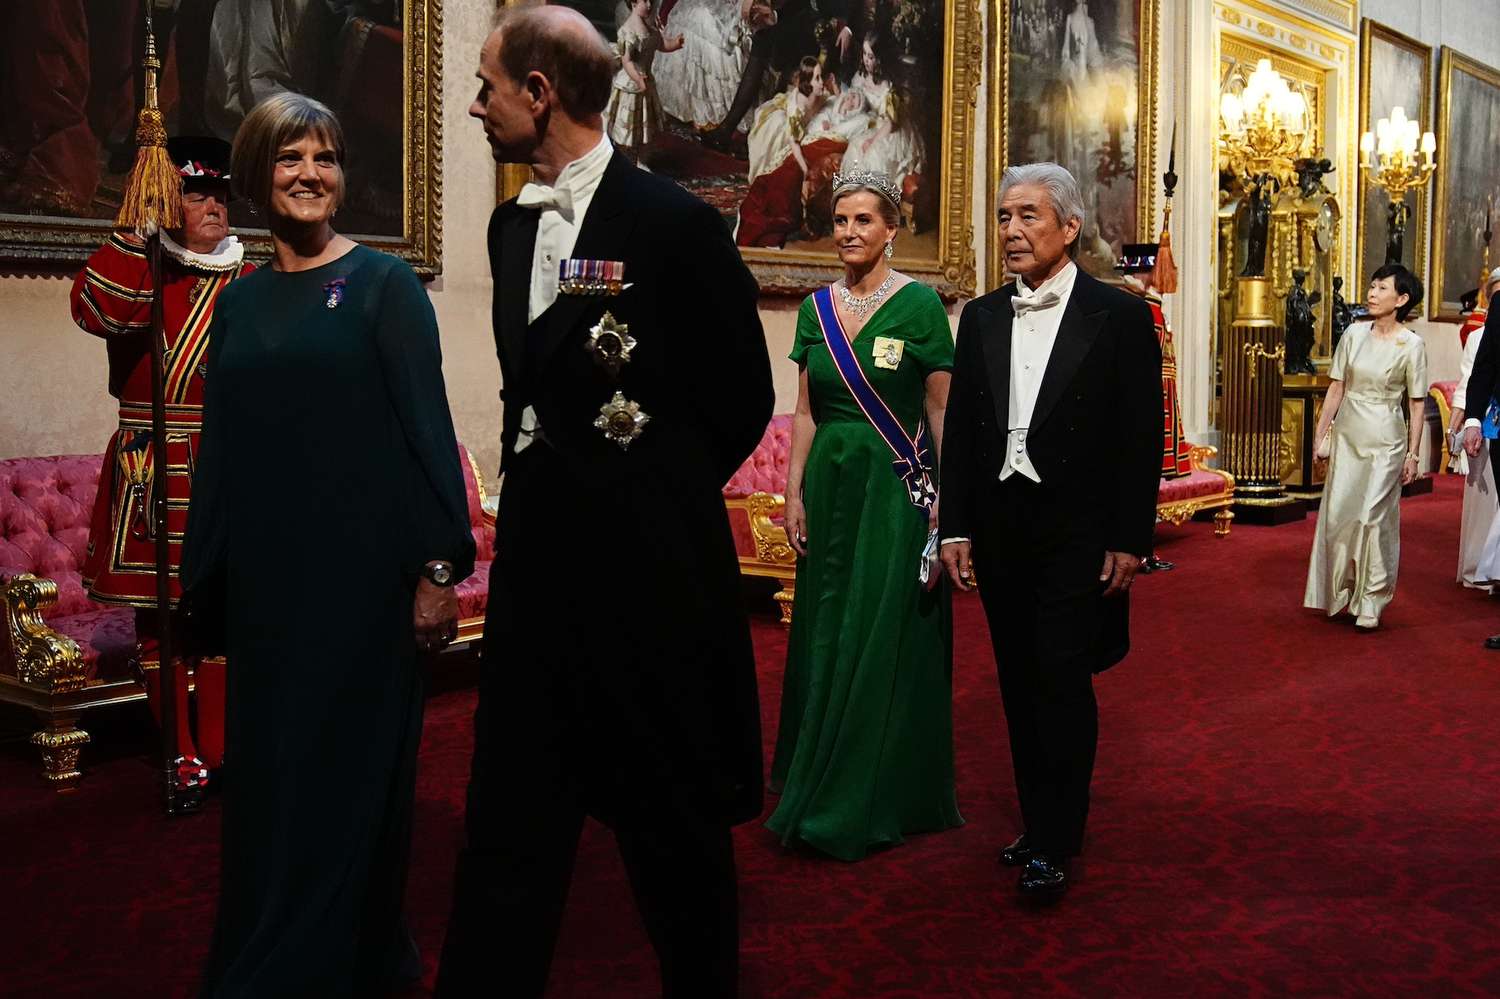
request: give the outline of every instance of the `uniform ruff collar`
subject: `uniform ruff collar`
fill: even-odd
[[[235,235],[227,235],[210,253],[204,254],[189,250],[176,243],[165,231],[160,231],[162,250],[185,267],[213,272],[221,272],[231,270],[240,265],[244,255],[244,248]]]

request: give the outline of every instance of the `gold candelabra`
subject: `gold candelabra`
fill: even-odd
[[[1290,185],[1295,179],[1295,161],[1309,154],[1312,147],[1306,100],[1301,92],[1292,89],[1267,59],[1261,59],[1240,91],[1226,90],[1220,98],[1220,134],[1221,166],[1230,171],[1247,190],[1261,187],[1268,178],[1280,185]]]
[[[1407,118],[1403,106],[1395,106],[1389,117],[1378,120],[1375,131],[1365,131],[1360,139],[1361,167],[1373,183],[1385,189],[1388,199],[1388,230],[1385,263],[1400,263],[1403,256],[1404,236],[1409,217],[1406,195],[1408,191],[1425,185],[1435,170],[1435,137],[1431,131],[1421,133],[1419,158],[1419,123]]]
[[[1424,185],[1434,173],[1436,141],[1432,131],[1421,132],[1419,159],[1418,152],[1419,122],[1407,118],[1403,107],[1395,106],[1389,117],[1378,120],[1375,131],[1364,131],[1361,140],[1361,167],[1372,181],[1383,188],[1393,202],[1401,201],[1408,190]]]

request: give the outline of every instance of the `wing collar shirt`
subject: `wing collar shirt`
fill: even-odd
[[[999,475],[1001,482],[1018,473],[1040,484],[1041,479],[1030,458],[1028,448],[1028,432],[1041,383],[1076,279],[1077,266],[1069,260],[1060,271],[1033,290],[1018,279],[1016,293],[1011,300],[1014,317],[1012,323],[1008,428],[1006,458]]]
[[[572,255],[582,223],[613,154],[613,148],[607,136],[601,134],[599,142],[590,151],[562,168],[553,186],[529,183],[524,186],[517,199],[519,206],[540,209],[531,273],[527,322],[533,322],[553,304],[558,296],[560,263]],[[518,453],[530,445],[540,427],[533,408],[527,405],[522,415],[520,433],[514,450]]]

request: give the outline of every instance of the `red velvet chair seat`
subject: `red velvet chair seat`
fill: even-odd
[[[1175,503],[1223,492],[1225,487],[1224,477],[1212,471],[1194,470],[1189,475],[1171,479],[1162,479],[1159,484],[1158,504]]]

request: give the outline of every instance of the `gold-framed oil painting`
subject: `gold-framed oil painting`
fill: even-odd
[[[1494,204],[1500,204],[1500,156],[1496,155],[1495,139],[1500,135],[1500,70],[1484,65],[1445,45],[1440,53],[1435,206],[1433,233],[1433,264],[1428,294],[1430,319],[1460,322],[1463,317],[1463,298],[1479,286],[1485,257],[1483,234]]]
[[[867,169],[888,175],[902,190],[902,224],[893,265],[951,299],[973,295],[976,282],[971,205],[975,113],[983,50],[980,0],[605,0],[561,0],[586,15],[617,50],[619,61],[605,124],[616,147],[647,168],[672,179],[719,210],[765,293],[803,294],[842,275],[831,235],[831,182],[834,171]],[[499,197],[514,196],[525,171],[500,170]]]
[[[1080,239],[1079,266],[1098,278],[1113,279],[1123,243],[1154,239],[1154,209],[1159,0],[995,0],[1000,22],[992,37],[991,130],[991,189],[1008,164],[1051,160],[1067,167],[1080,182],[1088,218]],[[1005,278],[992,189],[988,193],[988,280],[997,287]]]
[[[346,196],[337,221],[340,232],[402,257],[425,275],[441,272],[441,0],[119,0],[113,3],[49,0],[0,4],[0,24],[10,56],[0,66],[0,260],[23,266],[82,262],[110,230],[134,153],[134,124],[141,96],[146,3],[153,4],[153,28],[163,68],[160,92],[169,134],[215,135],[229,140],[254,103],[282,90],[304,92],[332,106],[347,133]],[[231,205],[231,222],[254,256],[269,253],[266,229],[244,201]]]
[[[1431,119],[1431,47],[1366,17],[1361,24],[1360,55],[1360,133],[1373,132],[1379,119],[1389,117],[1394,107],[1402,107],[1408,118],[1429,126]],[[1345,294],[1363,295],[1371,274],[1387,260],[1389,253],[1388,195],[1360,169],[1358,183],[1359,224],[1358,233],[1358,279]],[[1399,261],[1425,283],[1428,188],[1424,185],[1405,192],[1408,219]]]

